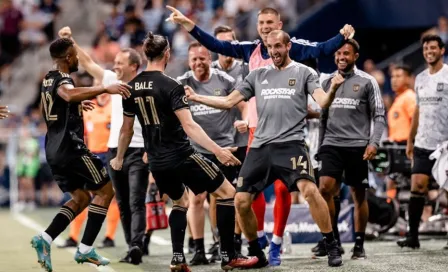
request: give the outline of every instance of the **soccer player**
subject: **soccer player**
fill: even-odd
[[[319,188],[322,195],[327,202],[332,219],[334,218],[335,210],[333,198],[339,194],[340,182],[344,171],[344,183],[350,186],[355,206],[355,235],[356,239],[353,251],[352,259],[362,259],[366,257],[363,245],[366,225],[368,220],[368,206],[366,196],[366,189],[369,185],[368,180],[368,160],[372,160],[376,153],[382,133],[385,127],[385,112],[380,90],[376,80],[371,76],[355,68],[355,63],[359,56],[359,45],[354,39],[349,39],[335,54],[335,63],[339,69],[321,84],[325,90],[331,89],[331,79],[338,75],[344,75],[345,83],[337,90],[335,98],[330,108],[323,111],[322,135],[323,141],[319,149],[319,159],[322,164],[319,173]],[[317,251],[315,256],[325,255]],[[333,223],[333,229],[337,228],[337,224]],[[371,133],[371,126],[373,122],[373,133]]]
[[[234,119],[235,135],[234,139],[237,150],[233,154],[243,163],[246,157],[248,140],[248,122],[247,117],[243,118],[240,110],[235,107],[229,110],[234,114]],[[212,63],[212,67],[227,73],[236,80],[235,86],[239,84],[247,75],[249,72],[248,64],[240,60],[234,58],[219,54],[217,60]],[[210,222],[213,232],[216,243],[212,247],[210,253],[215,257],[219,248],[219,238],[215,236],[220,235],[216,230],[216,212],[214,207],[216,207],[216,202],[213,197],[211,197],[210,210]],[[223,25],[215,28],[214,35],[218,40],[226,41],[230,42],[236,40],[236,35],[232,28],[228,26]],[[236,220],[234,242],[237,253],[241,253],[242,242],[241,233],[242,233],[237,221]],[[237,177],[242,166],[235,166]]]
[[[188,85],[196,89],[198,93],[205,95],[218,96],[227,96],[233,89],[235,82],[234,78],[219,70],[211,67],[211,55],[209,51],[198,42],[194,42],[189,45],[188,52],[189,65],[191,70],[176,79],[184,86]],[[189,102],[190,110],[194,121],[203,128],[207,135],[221,147],[230,147],[234,146],[234,116],[231,110],[214,109],[195,102]],[[191,265],[200,265],[209,263],[205,255],[204,242],[204,229],[205,221],[204,204],[206,197],[206,193],[195,196],[191,190],[189,193],[189,203],[188,223],[190,227],[195,244],[195,253],[190,262]],[[236,170],[234,166],[226,166],[220,163],[214,155],[195,142],[191,141],[194,148],[202,155],[217,165],[224,174],[227,179],[232,182],[236,179]],[[241,102],[238,106],[239,110],[243,112],[245,108],[245,102]],[[210,261],[215,261],[216,256]]]
[[[123,162],[123,157],[132,137],[135,114],[142,126],[149,166],[161,195],[166,194],[172,199],[174,204],[169,217],[173,254],[170,267],[171,271],[190,271],[184,256],[183,245],[187,220],[188,195],[186,186],[197,195],[206,191],[217,196],[218,227],[221,237],[221,253],[222,257],[221,268],[226,271],[235,268],[249,268],[255,265],[259,260],[255,257],[249,258],[235,255],[233,241],[233,230],[235,222],[234,194],[235,190],[216,165],[198,153],[190,144],[187,135],[191,140],[214,154],[222,164],[228,166],[241,163],[231,153],[230,149],[221,147],[211,140],[200,126],[193,120],[183,86],[177,81],[163,74],[170,57],[170,47],[166,38],[149,32],[144,44],[144,50],[148,63],[147,68],[129,83],[134,88],[131,98],[125,101],[123,105],[124,122],[120,134],[117,156],[110,163],[115,170],[121,169]]]
[[[147,167],[142,160],[144,153],[144,144],[141,127],[136,119],[134,126],[135,133],[130,144],[130,146],[125,155],[125,167],[120,171],[116,171],[108,166],[108,171],[112,180],[116,195],[116,199],[120,210],[120,214],[126,242],[128,246],[128,251],[120,261],[130,263],[137,265],[141,263],[143,252],[143,240],[146,228],[146,211],[145,200],[149,173]],[[104,69],[94,62],[86,52],[75,43],[81,65],[97,80],[106,85],[116,83],[120,81],[128,82],[136,76],[142,61],[139,53],[131,48],[123,49],[116,55],[114,63],[113,71]],[[118,145],[119,131],[123,122],[122,107],[122,100],[120,96],[113,95],[111,98],[112,110],[109,141],[108,142],[109,151],[107,157],[108,163],[116,154]],[[65,27],[59,31],[59,35],[63,37],[73,38],[70,28]]]
[[[269,56],[266,44],[267,35],[272,31],[282,29],[282,23],[279,12],[272,8],[264,8],[258,13],[257,24],[257,30],[261,40],[239,42],[235,41],[221,41],[204,32],[189,19],[173,7],[168,6],[166,7],[173,12],[170,16],[170,20],[183,26],[187,31],[210,51],[231,57],[239,58],[248,63],[250,71],[267,65],[271,65],[272,61]],[[344,40],[350,36],[354,35],[354,31],[353,27],[349,25],[345,25],[337,36],[325,42],[321,43],[310,42],[305,40],[292,38],[291,43],[290,58],[298,62],[312,58],[317,58],[321,56],[333,54],[342,44]],[[289,214],[291,202],[287,189],[280,180],[274,183],[276,198],[274,210],[277,214],[274,218],[274,228],[275,232],[270,246],[269,257],[270,265],[277,266],[281,264],[280,253],[283,234]],[[253,207],[258,220],[257,233],[262,248],[266,247],[268,243],[267,237],[264,232],[264,220],[266,204],[263,194],[259,194],[253,203]],[[250,147],[254,138],[254,134],[258,121],[255,99],[253,97],[248,104],[248,111],[249,133],[248,147]]]
[[[42,110],[48,129],[46,137],[46,156],[55,179],[62,191],[70,193],[72,199],[65,203],[46,230],[32,238],[31,243],[38,255],[38,261],[45,270],[52,271],[51,256],[51,243],[70,223],[76,216],[80,212],[89,206],[88,218],[84,234],[75,256],[75,261],[79,263],[89,262],[98,265],[107,265],[110,261],[96,253],[92,246],[100,230],[107,213],[108,207],[114,195],[114,192],[107,173],[100,159],[89,151],[84,142],[84,127],[82,115],[82,101],[93,98],[103,93],[119,94],[126,98],[130,96],[129,86],[125,84],[117,84],[106,86],[86,87],[76,88],[69,74],[78,70],[78,59],[77,52],[72,41],[66,38],[60,38],[50,44],[50,54],[54,63],[54,70],[49,71],[42,82],[41,93]],[[90,193],[94,195],[92,200]]]
[[[259,118],[259,124],[255,133],[254,141],[248,153],[239,175],[235,199],[240,225],[249,243],[249,255],[258,257],[260,265],[267,265],[266,258],[259,245],[256,231],[257,225],[256,218],[251,207],[254,196],[262,191],[277,179],[282,180],[291,192],[299,189],[309,204],[312,217],[316,222],[323,234],[328,252],[328,265],[333,266],[341,266],[342,258],[331,228],[331,221],[327,206],[318,191],[315,181],[310,159],[304,141],[304,129],[307,112],[307,95],[310,94],[322,108],[327,108],[332,102],[337,88],[345,80],[339,75],[333,78],[329,92],[325,93],[320,86],[318,77],[316,72],[307,66],[292,61],[289,55],[292,45],[288,34],[280,30],[275,30],[268,35],[266,44],[274,64],[253,70],[238,87],[228,97],[217,97],[197,95],[191,87],[186,89],[188,99],[213,107],[225,109],[233,106],[243,100],[247,100],[254,96],[257,100],[257,110]]]
[[[425,203],[425,199],[428,189],[429,178],[432,176],[432,168],[435,162],[429,159],[429,155],[436,149],[438,145],[448,140],[448,111],[446,102],[448,98],[448,65],[443,63],[443,58],[445,51],[445,45],[440,37],[436,35],[427,35],[422,38],[423,55],[428,66],[426,70],[417,75],[415,82],[416,99],[417,103],[414,113],[411,130],[407,143],[407,147],[406,151],[408,158],[412,160],[411,193],[409,205],[409,232],[406,238],[401,239],[396,243],[401,247],[419,248],[420,246],[418,235],[419,226]]]

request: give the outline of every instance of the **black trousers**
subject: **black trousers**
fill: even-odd
[[[109,149],[107,161],[109,174],[112,181],[118,206],[119,206],[121,220],[125,236],[125,239],[129,247],[136,246],[142,247],[146,228],[146,213],[145,200],[148,183],[149,174],[147,165],[141,160],[144,153],[144,148],[128,148],[125,154],[122,171],[116,171],[111,168],[109,162],[116,156],[117,148]]]

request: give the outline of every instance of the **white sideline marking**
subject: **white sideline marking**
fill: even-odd
[[[14,213],[16,214],[13,214],[14,219],[16,220],[21,224],[37,232],[41,232],[45,230],[45,228],[29,217],[19,213]],[[95,268],[99,271],[104,272],[116,272],[114,269],[109,266],[97,266],[93,264],[89,263],[85,263]],[[65,244],[65,242],[62,238],[58,237],[52,242],[57,246],[61,246]],[[74,248],[66,248],[64,249],[74,255],[76,253],[76,249]]]

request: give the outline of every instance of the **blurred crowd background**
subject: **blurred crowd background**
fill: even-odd
[[[42,173],[45,166],[44,141],[46,128],[39,109],[41,79],[52,66],[47,44],[56,38],[59,27],[67,25],[71,27],[74,37],[91,55],[94,60],[105,68],[112,68],[115,55],[121,48],[130,47],[140,50],[147,31],[152,31],[167,36],[171,42],[172,58],[166,74],[175,77],[188,70],[187,49],[192,38],[185,30],[165,20],[170,14],[165,5],[172,5],[189,16],[205,31],[211,33],[216,26],[224,24],[234,28],[239,41],[257,39],[256,23],[257,13],[263,7],[271,6],[280,11],[285,30],[293,36],[314,41],[324,41],[336,35],[345,22],[352,24],[356,30],[355,37],[361,45],[361,57],[356,66],[374,76],[382,89],[385,106],[389,108],[395,96],[390,83],[390,72],[394,65],[408,64],[415,74],[425,69],[419,41],[424,33],[437,33],[448,43],[448,20],[444,12],[448,12],[448,1],[431,0],[431,5],[425,0],[243,0],[134,0],[123,1],[102,0],[0,0],[0,104],[8,104],[12,113],[12,118],[0,121],[0,205],[8,205],[11,170],[21,171],[22,165],[27,165],[28,173],[19,175],[19,200],[25,208],[32,209],[38,206],[56,205],[61,202],[62,196],[57,186]],[[73,76],[78,86],[91,86],[94,80],[81,69]],[[318,60],[320,72],[330,73],[335,69],[332,57]]]

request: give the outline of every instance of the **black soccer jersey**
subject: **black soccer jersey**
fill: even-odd
[[[45,77],[41,86],[41,99],[43,115],[47,125],[46,146],[46,157],[50,165],[63,165],[81,154],[85,154],[87,150],[83,140],[84,132],[84,126],[82,116],[82,108],[81,103],[68,103],[58,95],[57,90],[61,85],[66,84],[74,85],[73,81],[68,74],[55,70],[51,70]]]
[[[132,117],[137,116],[142,128],[143,135],[149,163],[151,170],[163,170],[175,167],[193,153],[193,149],[175,113],[179,109],[189,108],[185,93],[184,88],[178,81],[170,77],[159,71],[143,71],[128,84],[132,86],[131,97],[123,101],[124,116]]]

